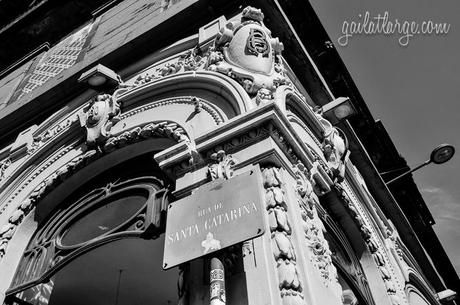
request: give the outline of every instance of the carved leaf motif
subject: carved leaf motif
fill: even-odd
[[[13,236],[16,226],[10,223],[6,224],[0,229],[0,237],[4,238],[5,239],[9,239]]]
[[[369,239],[371,236],[371,231],[368,226],[364,225],[362,226],[361,227],[361,231],[363,235],[366,238],[364,239]]]
[[[32,205],[32,201],[29,199],[27,199],[23,201],[20,207],[22,210],[27,211]]]
[[[316,236],[311,239],[310,247],[315,255],[320,255],[324,254],[325,250],[325,249],[321,240]]]
[[[268,168],[263,171],[264,185],[265,188],[271,187],[275,187],[280,186],[279,174],[276,170],[275,168]]]
[[[277,207],[274,209],[277,221],[278,227],[278,229],[280,229],[285,232],[290,233],[291,228],[290,227],[287,217],[287,213],[281,208],[279,207]]]
[[[14,225],[9,223],[8,223],[4,225],[3,225],[0,230],[0,236],[2,236],[13,228],[14,228]]]
[[[383,266],[379,266],[379,269],[382,274],[382,278],[385,279],[391,279],[391,276],[388,270]]]
[[[305,303],[303,299],[299,294],[294,292],[295,293],[284,293],[282,301],[283,301],[283,305],[304,305]]]
[[[281,257],[289,259],[291,259],[294,257],[292,245],[290,240],[286,235],[285,233],[279,232],[275,232],[274,235],[274,239],[276,243],[277,247],[278,254],[275,258],[277,259]]]
[[[387,291],[395,293],[396,291],[393,281],[390,279],[384,279],[384,282],[387,289]]]
[[[390,294],[390,299],[392,303],[392,305],[400,305],[400,299],[397,295],[393,294],[391,296]]]
[[[268,213],[269,225],[271,232],[272,232],[276,230],[278,226],[278,225],[275,213],[273,210],[273,209],[269,210]]]
[[[375,253],[377,251],[378,247],[378,246],[374,240],[372,239],[371,239],[367,241],[367,243],[369,250],[371,253]]]
[[[380,252],[376,252],[372,254],[376,264],[378,265],[376,266],[383,266],[385,265],[385,261],[382,254]]]
[[[266,208],[269,209],[274,208],[276,206],[276,202],[274,196],[273,190],[271,189],[267,189],[265,194],[265,198]]]
[[[277,231],[273,232],[271,237],[273,241],[271,242],[272,252],[274,256],[275,261],[278,261],[276,260],[281,259],[281,251],[278,245],[275,240]]]
[[[10,222],[14,224],[16,224],[23,218],[24,214],[23,210],[17,209],[11,215],[9,219]]]
[[[295,266],[291,261],[287,260],[279,259],[277,269],[278,267],[278,274],[279,278],[280,288],[291,288],[293,284],[293,283],[297,282],[298,284],[297,274]]]
[[[274,199],[275,199],[277,205],[279,205],[283,207],[287,206],[286,205],[284,201],[284,196],[283,191],[279,188],[273,188],[272,190],[274,195]]]

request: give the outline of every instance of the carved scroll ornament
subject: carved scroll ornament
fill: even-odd
[[[210,156],[214,163],[208,165],[208,173],[211,179],[211,180],[222,179],[230,179],[233,175],[233,167],[236,165],[237,161],[232,155],[226,155],[225,150],[219,150],[218,152],[214,153]]]
[[[91,100],[88,106],[83,109],[79,116],[81,126],[86,129],[87,139],[87,143],[89,146],[93,146],[103,142],[110,136],[110,128],[119,121],[117,115],[120,115],[120,107],[110,94],[100,94]]]

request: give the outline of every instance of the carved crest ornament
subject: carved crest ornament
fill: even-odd
[[[221,73],[232,78],[238,82],[258,105],[273,99],[275,90],[281,85],[289,85],[290,81],[286,75],[281,56],[283,45],[278,38],[271,37],[271,32],[263,24],[264,16],[260,9],[256,9],[252,7],[247,7],[243,10],[241,20],[228,22],[217,35],[212,45],[206,50],[201,50],[197,48],[184,52],[175,60],[169,61],[148,72],[141,75],[134,81],[133,86],[137,87],[169,75],[181,72],[205,70]]]
[[[110,94],[100,94],[91,100],[89,104],[79,115],[80,122],[81,126],[86,128],[87,134],[87,142],[91,147],[97,143],[101,143],[108,139],[110,127],[118,122],[117,115],[120,114],[120,108],[118,104]]]
[[[248,7],[243,10],[241,20],[227,23],[221,30],[215,40],[214,45],[210,48],[207,63],[207,69],[213,71],[225,74],[237,80],[251,96],[257,96],[256,101],[259,105],[262,102],[273,99],[273,94],[278,86],[288,83],[281,57],[281,53],[283,49],[283,44],[276,38],[271,38],[271,33],[263,24],[264,15],[260,10],[252,7]]]

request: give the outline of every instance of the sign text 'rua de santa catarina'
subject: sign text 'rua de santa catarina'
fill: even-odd
[[[167,269],[183,263],[255,237],[264,234],[264,222],[261,172],[259,168],[255,168],[227,180],[216,180],[201,187],[189,196],[169,204],[167,219],[163,267]]]

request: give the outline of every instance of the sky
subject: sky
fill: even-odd
[[[409,166],[413,167],[428,159],[433,148],[442,143],[449,143],[457,147],[457,154],[448,163],[440,165],[430,165],[414,173],[413,177],[436,223],[433,227],[457,271],[460,275],[460,135],[460,43],[460,2],[456,0],[408,0],[404,1],[390,0],[386,1],[368,0],[310,0],[321,21],[376,120],[381,120],[402,156],[407,160]],[[369,12],[369,20],[378,21],[374,17],[383,16],[388,11],[388,20],[395,24],[397,19],[402,26],[405,20],[410,23],[414,21],[421,27],[423,22],[445,23],[449,26],[447,34],[442,35],[428,34],[411,36],[408,41],[397,32],[393,34],[383,34],[380,29],[367,27],[368,34],[356,34],[352,33],[351,21],[363,25],[366,13]],[[346,40],[340,37],[347,33],[353,35]]]

